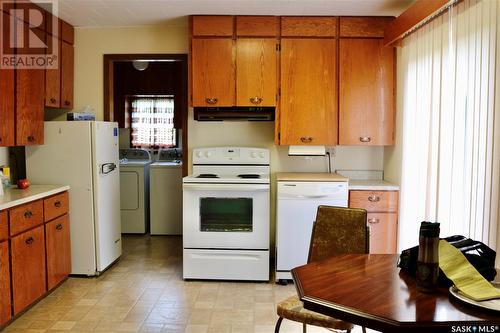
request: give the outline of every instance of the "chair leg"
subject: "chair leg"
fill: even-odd
[[[362,330],[363,331],[361,332],[366,333],[366,329],[363,325]]]
[[[307,333],[307,326],[304,322],[303,325],[303,333]]]
[[[278,333],[279,333],[280,328],[282,320],[283,320],[283,317],[279,317],[278,321],[277,322],[275,327],[275,331],[273,332]]]

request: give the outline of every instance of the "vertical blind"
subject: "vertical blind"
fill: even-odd
[[[131,109],[132,147],[150,148],[167,147],[172,147],[176,145],[175,139],[174,116],[174,98],[137,98],[132,101]]]
[[[499,181],[498,154],[499,131],[495,129],[495,112],[499,118],[498,107],[495,103],[495,87],[497,46],[497,19],[499,10],[497,0],[464,0],[404,39],[402,51],[403,85],[403,132],[399,246],[400,250],[418,244],[418,231],[421,220],[441,222],[441,236],[461,234],[486,243],[494,247],[496,242],[496,231],[498,208],[498,193]]]

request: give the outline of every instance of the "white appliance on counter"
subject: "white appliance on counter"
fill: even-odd
[[[69,205],[71,238],[72,264],[71,274],[94,276],[102,272],[121,256],[120,195],[118,145],[118,124],[112,122],[66,121],[54,121],[44,123],[44,145],[26,147],[26,156],[27,176],[33,183],[44,184],[61,184],[70,186]]]
[[[151,235],[178,235],[182,234],[182,163],[180,159],[182,157],[181,150],[177,148],[161,149],[158,155],[158,160],[150,165],[150,231]]]
[[[313,224],[315,220],[318,206],[323,205],[342,207],[347,207],[348,201],[348,181],[327,182],[278,181],[277,185],[276,252],[276,281],[285,284],[287,280],[292,279],[291,272],[292,268],[306,264],[308,256]]]
[[[269,150],[256,148],[224,147],[202,148],[193,150],[193,175],[183,178],[183,279],[257,280],[269,281],[269,247],[270,209]]]
[[[150,152],[144,149],[130,148],[126,149],[120,149],[119,153],[120,161],[120,204],[121,230],[123,234],[146,234],[149,230],[149,199],[150,201],[149,189],[150,165],[152,162]]]

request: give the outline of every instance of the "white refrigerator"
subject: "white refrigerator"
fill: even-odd
[[[98,275],[121,256],[120,190],[119,175],[119,148],[118,125],[112,122],[86,121],[50,121],[44,123],[44,145],[26,147],[26,158],[27,176],[33,184],[58,184],[70,186],[70,199],[69,203],[72,259],[72,274],[92,276]]]

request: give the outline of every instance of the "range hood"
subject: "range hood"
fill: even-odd
[[[251,121],[273,121],[275,117],[275,107],[194,107],[194,119],[200,121],[240,121],[244,120]]]

